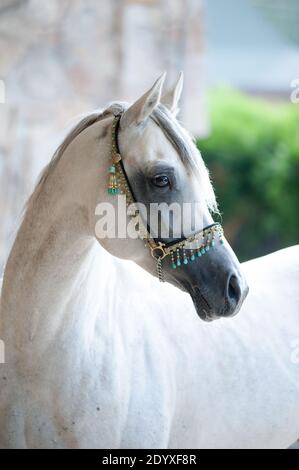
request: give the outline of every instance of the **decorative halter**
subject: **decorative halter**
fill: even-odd
[[[140,238],[144,239],[146,245],[150,250],[151,254],[157,263],[157,274],[160,281],[164,282],[162,266],[162,260],[169,256],[171,268],[175,269],[194,261],[202,256],[215,246],[216,236],[221,244],[223,244],[223,230],[221,224],[217,223],[212,224],[186,238],[166,243],[152,237],[150,233],[150,229],[145,228],[142,221],[139,216],[139,212],[137,210],[134,217],[142,228],[139,232]],[[137,202],[132,189],[123,164],[118,144],[118,133],[121,114],[114,117],[112,125],[111,165],[109,168],[109,176],[108,193],[112,195],[124,194],[126,197],[126,204],[129,206]]]

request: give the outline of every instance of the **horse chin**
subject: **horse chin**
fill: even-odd
[[[187,283],[182,281],[178,281],[178,280],[171,276],[169,282],[177,288],[186,293],[190,295],[194,305],[195,310],[198,315],[202,320],[207,322],[211,322],[220,318],[213,310],[204,296],[198,287],[193,288]]]
[[[197,313],[201,320],[205,321],[206,322],[212,322],[221,318],[215,314],[210,312],[206,312],[205,310],[200,310],[200,311],[196,309],[197,311]]]
[[[224,315],[219,312],[218,313],[210,306],[209,302],[204,294],[198,286],[191,287],[190,283],[180,281],[172,277],[169,282],[177,288],[186,293],[190,294],[196,312],[200,319],[206,322],[212,322],[219,319],[224,318],[230,318],[234,316],[239,312],[241,305],[232,313],[228,315]]]
[[[198,315],[202,320],[207,322],[211,322],[217,319],[222,318],[216,314],[213,310],[204,296],[198,287],[193,287],[195,288],[188,289],[188,291],[191,297],[196,311]]]

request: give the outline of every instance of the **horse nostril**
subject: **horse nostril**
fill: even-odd
[[[230,276],[228,283],[228,290],[227,288],[228,299],[230,303],[233,302],[237,305],[241,297],[241,290],[239,282],[237,276],[233,274],[233,275]]]

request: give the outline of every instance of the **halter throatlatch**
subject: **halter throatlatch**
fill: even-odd
[[[144,240],[157,264],[157,274],[160,281],[164,282],[162,263],[164,258],[169,257],[171,269],[176,269],[187,264],[195,261],[201,257],[215,246],[216,239],[223,245],[223,230],[221,224],[217,223],[213,223],[202,230],[193,234],[187,238],[183,238],[178,241],[167,243],[157,240],[151,236],[150,231],[145,227],[137,209],[133,216],[139,224],[139,236]],[[109,174],[108,193],[112,195],[124,194],[126,197],[126,204],[129,206],[137,202],[132,189],[123,165],[121,156],[118,145],[118,131],[121,115],[117,115],[114,119],[112,125],[111,165],[108,170]]]

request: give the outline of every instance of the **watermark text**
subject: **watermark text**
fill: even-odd
[[[294,104],[298,104],[299,102],[299,78],[292,80],[290,85],[293,90],[291,93],[290,98],[291,102]]]

